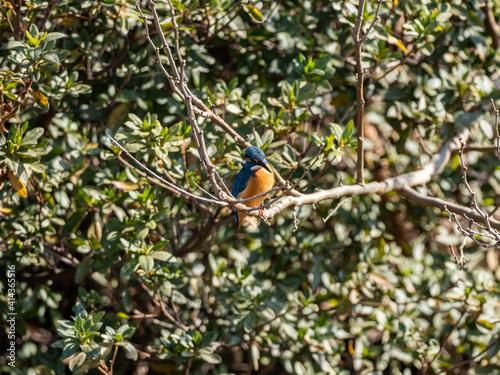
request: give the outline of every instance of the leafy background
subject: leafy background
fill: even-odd
[[[209,189],[180,100],[171,91],[144,36],[144,27],[133,2],[125,1],[0,1],[0,101],[1,110],[0,167],[0,268],[5,276],[7,264],[16,264],[17,368],[10,368],[2,352],[0,370],[17,374],[106,373],[123,374],[416,374],[500,374],[500,319],[498,250],[483,250],[467,242],[467,268],[461,272],[446,247],[461,244],[462,240],[451,221],[437,209],[422,207],[394,194],[349,197],[334,216],[325,221],[339,201],[324,201],[312,206],[286,211],[269,222],[237,231],[229,211],[178,195],[166,188],[149,183],[105,137],[110,133],[141,161],[179,186],[201,195],[199,187]],[[238,133],[265,151],[268,159],[284,178],[296,181],[319,153],[319,159],[298,187],[305,193],[354,182],[356,141],[351,127],[355,114],[356,78],[352,32],[357,13],[357,1],[173,1],[180,30],[182,52],[187,61],[186,77],[193,92],[216,109]],[[485,15],[498,19],[499,1],[393,1],[382,1],[380,17],[364,46],[367,133],[366,180],[380,180],[422,167],[450,134],[464,127],[473,129],[472,143],[487,146],[494,144],[490,99],[498,100],[499,65],[498,32]],[[470,182],[483,205],[491,210],[498,202],[500,168],[494,152],[468,153]],[[243,149],[206,119],[201,121],[210,157],[229,187],[242,163]],[[433,195],[468,207],[472,199],[463,185],[457,155],[440,175],[425,187]],[[165,36],[174,41],[167,2],[157,2]],[[6,277],[1,277],[0,313],[4,322],[8,311]],[[376,3],[369,0],[363,15],[365,29],[373,19]],[[2,348],[8,347],[7,335],[1,335]]]

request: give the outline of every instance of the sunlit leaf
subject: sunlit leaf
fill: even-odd
[[[10,183],[14,191],[19,195],[26,198],[28,195],[27,190],[24,184],[18,177],[15,173],[10,170],[9,170],[7,175]]]
[[[136,190],[139,188],[139,185],[131,182],[123,181],[113,181],[112,184],[118,189],[128,192]]]
[[[39,91],[32,89],[31,91],[32,95],[35,100],[36,104],[42,109],[44,110],[48,110],[49,106],[48,100],[47,99],[45,95]]]
[[[253,21],[257,23],[262,23],[263,21],[263,17],[259,10],[254,6],[249,4],[244,4],[244,5],[247,10],[247,12]]]

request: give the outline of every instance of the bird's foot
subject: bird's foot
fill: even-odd
[[[259,209],[258,212],[260,216],[263,216],[263,210],[261,209]]]

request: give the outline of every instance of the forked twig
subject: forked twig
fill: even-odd
[[[450,245],[449,249],[462,269],[465,265],[466,261],[463,254],[463,249],[465,245],[465,238],[469,238],[479,246],[486,248],[492,248],[500,246],[500,234],[498,230],[492,227],[489,214],[479,207],[476,196],[478,195],[474,192],[468,181],[467,174],[468,168],[465,163],[464,156],[465,143],[461,137],[459,140],[461,147],[458,152],[460,164],[462,172],[462,180],[472,198],[471,208],[481,217],[485,225],[481,225],[469,216],[465,214],[463,215],[469,224],[465,227],[459,222],[455,213],[450,211],[445,205],[444,209],[456,223],[458,231],[464,235],[464,241],[460,247],[460,259],[455,253]],[[485,242],[483,239],[493,240],[494,243]],[[474,226],[478,228],[478,230],[473,230]]]

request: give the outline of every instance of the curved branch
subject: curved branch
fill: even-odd
[[[297,197],[286,197],[279,203],[274,206],[262,211],[261,214],[265,219],[269,219],[289,207],[310,204],[314,204],[321,201],[331,199],[337,199],[341,197],[350,196],[372,194],[384,194],[393,191],[399,191],[406,187],[422,185],[430,181],[433,176],[440,173],[449,160],[453,149],[459,148],[459,138],[467,139],[469,135],[468,130],[463,130],[457,133],[447,141],[443,145],[440,151],[433,156],[430,162],[421,169],[384,180],[380,182],[372,182],[365,185],[351,185],[341,186],[326,190],[316,192],[311,194],[307,194]],[[250,209],[249,211],[262,209],[264,207],[261,206]]]
[[[485,223],[484,218],[472,209],[434,197],[430,197],[419,193],[415,190],[407,186],[398,191],[400,194],[413,202],[417,203],[422,206],[439,208],[440,210],[445,211],[445,206],[451,212],[462,216],[466,216],[476,221]],[[500,229],[500,221],[493,219],[489,219],[492,227],[496,229]]]

